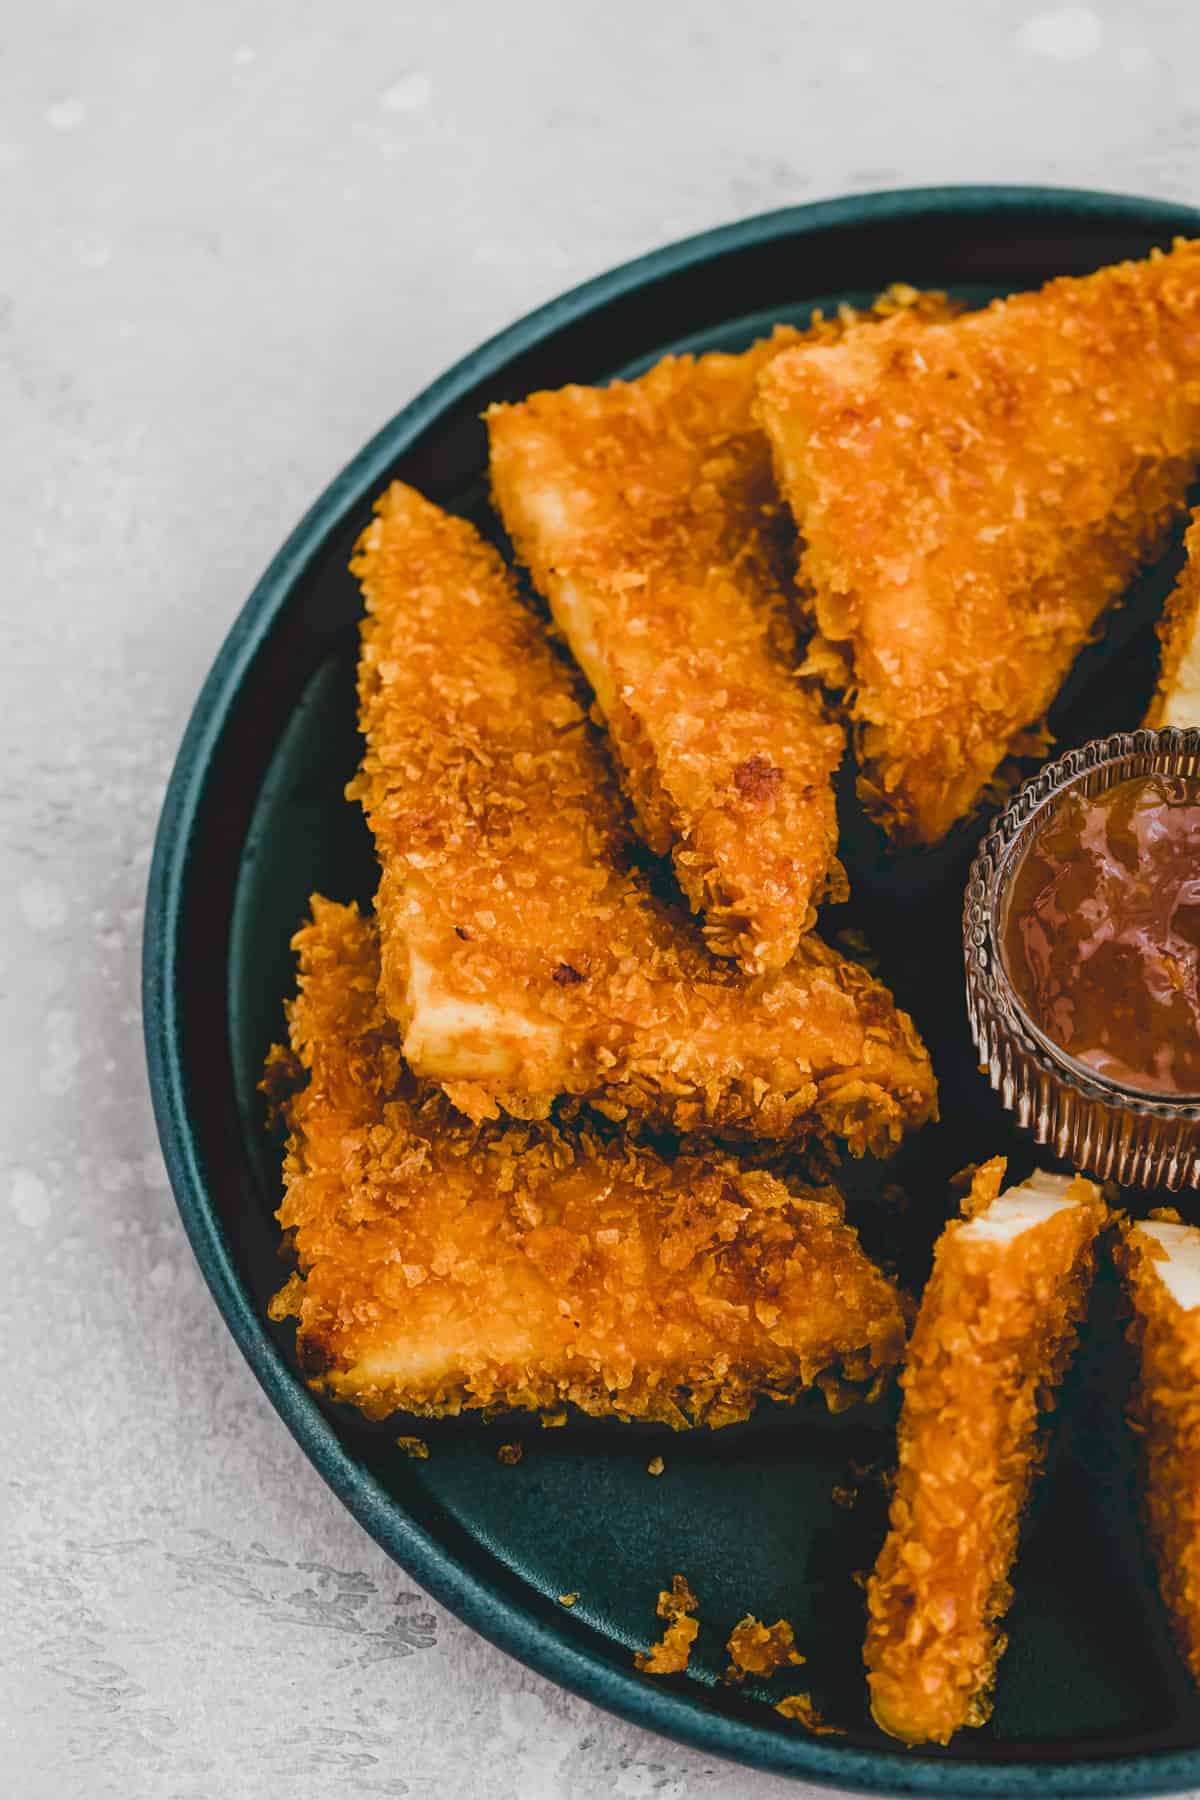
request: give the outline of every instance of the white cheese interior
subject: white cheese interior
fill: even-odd
[[[588,591],[569,576],[554,571],[548,586],[551,611],[603,712],[610,714],[615,696],[614,685],[598,638],[596,609]],[[569,495],[545,480],[540,485],[528,481],[522,500],[526,513],[534,523],[544,544],[549,544],[551,564],[554,559],[554,545],[570,544],[589,508],[584,495]]]
[[[1006,1244],[1032,1227],[1042,1223],[1073,1202],[1065,1197],[1075,1178],[1037,1171],[1025,1182],[999,1195],[986,1210],[978,1214],[966,1225],[964,1234],[982,1240]]]
[[[572,652],[595,694],[601,710],[611,712],[614,698],[613,684],[601,651],[596,629],[595,611],[585,591],[570,579],[560,578],[555,582],[551,603],[554,617],[567,638]]]
[[[1186,1311],[1200,1306],[1200,1228],[1160,1221],[1139,1222],[1137,1229],[1160,1245],[1167,1252],[1166,1259],[1155,1262],[1155,1269],[1174,1300]]]
[[[416,1069],[443,1079],[467,1079],[508,1074],[524,1056],[535,1050],[539,1056],[556,1058],[561,1048],[561,1034],[553,1024],[533,1021],[519,1013],[505,1010],[488,1002],[462,1000],[439,990],[437,969],[410,946],[407,997],[410,1016],[403,1043],[406,1060]]]

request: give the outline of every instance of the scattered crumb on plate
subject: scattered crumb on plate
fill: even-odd
[[[815,1735],[846,1735],[844,1728],[826,1722],[816,1708],[809,1694],[801,1692],[784,1698],[775,1705],[776,1712],[788,1719],[798,1722]]]
[[[683,1576],[676,1573],[672,1578],[671,1588],[660,1592],[656,1609],[659,1616],[669,1622],[660,1641],[645,1652],[635,1653],[635,1665],[640,1672],[653,1675],[664,1675],[684,1672],[688,1666],[692,1645],[698,1633],[699,1627],[697,1618],[687,1616],[696,1612],[699,1602]]]
[[[752,1615],[746,1615],[733,1629],[727,1642],[731,1663],[724,1680],[732,1684],[740,1684],[748,1673],[768,1678],[785,1665],[801,1665],[806,1659],[795,1648],[793,1628],[789,1622],[782,1618],[769,1627]]]

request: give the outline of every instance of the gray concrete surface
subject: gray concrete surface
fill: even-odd
[[[212,0],[188,5],[65,0],[6,11],[0,146],[0,400],[5,577],[0,595],[0,1416],[0,1791],[16,1800],[251,1800],[281,1789],[307,1800],[409,1795],[443,1800],[776,1799],[797,1791],[629,1729],[528,1674],[417,1594],[327,1493],[258,1392],[199,1280],[166,1187],[145,1094],[136,981],[143,886],[160,793],[193,695],[237,607],[279,540],[330,475],[414,391],[479,339],[567,285],[672,237],[779,203],[912,181],[1036,178],[1200,198],[1200,14],[1190,0],[1070,6],[927,0],[896,6],[510,0],[507,6]]]

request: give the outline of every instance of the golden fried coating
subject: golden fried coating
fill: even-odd
[[[900,843],[933,843],[970,809],[1021,732],[1041,719],[1102,614],[1144,563],[1162,553],[1200,455],[1200,243],[1180,243],[1171,253],[1050,284],[942,325],[904,316],[850,328],[837,344],[793,347],[768,362],[760,381],[760,411],[803,539],[802,579],[812,591],[822,640],[811,660],[848,690],[865,775],[860,791]]]
[[[1200,1685],[1200,1229],[1180,1223],[1176,1214],[1172,1222],[1148,1221],[1128,1224],[1115,1251],[1133,1306],[1130,1334],[1138,1360],[1133,1416],[1141,1431],[1147,1520],[1163,1597],[1180,1653]]]
[[[363,801],[384,871],[377,900],[386,1004],[404,1029],[404,1055],[415,1072],[440,1082],[471,1117],[545,1117],[558,1094],[587,1096],[612,1117],[650,1114],[681,1130],[710,1128],[764,1138],[798,1139],[815,1130],[844,1139],[854,1151],[886,1148],[937,1108],[932,1068],[910,1022],[869,974],[810,935],[787,970],[751,981],[709,956],[684,908],[656,898],[636,864],[621,796],[569,669],[520,598],[498,554],[467,525],[396,483],[384,496],[354,558],[368,604],[359,676],[365,759],[349,794]]]
[[[398,1409],[429,1416],[495,1406],[560,1411],[568,1403],[588,1414],[711,1426],[745,1418],[760,1395],[786,1398],[816,1383],[837,1406],[852,1383],[869,1392],[899,1360],[905,1326],[895,1288],[863,1253],[833,1189],[794,1189],[719,1154],[681,1156],[672,1163],[620,1137],[527,1124],[474,1127],[404,1067],[397,1026],[381,1005],[376,929],[355,910],[316,899],[312,923],[298,933],[299,991],[289,1008],[291,1052],[276,1052],[268,1082],[303,1081],[284,1103],[289,1130],[281,1219],[299,1266],[272,1306],[272,1317],[296,1316],[298,1356],[314,1387],[377,1418]]]
[[[726,1643],[731,1660],[724,1679],[732,1685],[740,1685],[748,1673],[767,1679],[786,1665],[802,1665],[807,1659],[795,1649],[794,1629],[786,1619],[780,1619],[772,1626],[767,1626],[753,1615],[747,1615],[735,1625]]]
[[[997,1627],[1011,1600],[1008,1576],[1016,1552],[1021,1515],[1042,1453],[1039,1411],[1049,1406],[1069,1360],[1094,1269],[1095,1241],[1107,1215],[1096,1186],[1086,1180],[1039,1174],[997,1199],[1005,1164],[997,1158],[978,1170],[961,1219],[948,1225],[940,1238],[901,1378],[904,1395],[899,1431],[899,1465],[890,1514],[890,1531],[868,1584],[868,1630],[864,1653],[874,1719],[884,1731],[908,1743],[946,1742],[960,1726],[981,1724],[988,1714],[994,1670],[1006,1644]]]
[[[1184,543],[1186,561],[1157,628],[1162,647],[1159,685],[1145,721],[1147,725],[1156,728],[1173,726],[1183,728],[1200,725],[1200,506],[1193,511]]]
[[[750,415],[756,379],[767,359],[800,334],[782,329],[744,354],[667,358],[637,381],[540,393],[488,413],[493,494],[507,530],[596,694],[643,837],[656,855],[672,854],[679,884],[704,922],[707,947],[755,974],[783,966],[810,925],[828,876],[842,896],[832,776],[843,750],[843,732],[828,718],[819,690],[796,677],[800,660],[789,603],[795,568],[790,526],[775,489],[765,437]]]
[[[855,315],[848,307],[831,320],[818,315],[805,333],[783,327],[742,354],[667,357],[635,381],[543,392],[488,412],[493,496],[505,526],[595,692],[642,835],[656,855],[672,855],[679,884],[696,912],[704,913],[707,947],[755,974],[783,966],[814,921],[819,899],[844,897],[832,780],[843,749],[843,730],[829,719],[818,689],[796,673],[802,658],[793,620],[795,537],[775,485],[767,441],[752,412],[756,380],[767,362],[789,344],[835,340]],[[879,299],[873,317],[910,309],[928,318],[948,315],[946,297],[897,287]]]
[[[699,1631],[698,1619],[689,1615],[696,1613],[699,1604],[685,1577],[677,1573],[672,1579],[671,1589],[660,1591],[656,1608],[657,1614],[668,1622],[660,1641],[652,1646],[648,1652],[635,1652],[635,1665],[641,1673],[656,1675],[682,1673],[688,1668],[692,1646]]]

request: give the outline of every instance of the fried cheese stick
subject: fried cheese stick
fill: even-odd
[[[794,347],[769,361],[760,380],[760,410],[805,547],[801,578],[812,593],[822,641],[812,658],[848,690],[864,774],[859,792],[900,843],[934,843],[972,807],[1022,732],[1040,721],[1103,613],[1142,565],[1163,552],[1200,456],[1200,243],[1179,243],[1171,253],[1052,283],[943,324],[899,315],[878,325],[852,325],[837,344]]]
[[[656,855],[672,855],[679,884],[703,923],[710,952],[735,957],[748,974],[780,968],[812,923],[825,885],[844,898],[832,777],[845,743],[816,686],[797,677],[801,656],[791,615],[794,557],[764,435],[750,415],[757,376],[767,360],[800,334],[782,329],[744,354],[667,358],[636,381],[539,393],[488,412],[493,497],[508,532],[597,697],[642,835]]]
[[[397,483],[386,492],[353,560],[367,603],[360,668],[360,712],[367,750],[350,791],[366,809],[383,867],[378,897],[385,1002],[402,1027],[404,1053],[414,1072],[439,1082],[468,1116],[544,1117],[558,1094],[586,1096],[614,1117],[650,1115],[671,1125],[792,1141],[815,1131],[845,1139],[852,1150],[884,1149],[937,1110],[932,1070],[911,1023],[877,982],[810,934],[788,969],[752,982],[708,955],[684,908],[657,898],[635,863],[622,799],[570,671],[521,599],[499,555],[467,524]]]
[[[1115,1252],[1133,1308],[1130,1333],[1138,1360],[1133,1413],[1142,1437],[1146,1514],[1162,1594],[1178,1647],[1195,1681],[1200,1685],[1200,1229],[1177,1222],[1150,1220],[1127,1224]]]
[[[707,947],[755,974],[782,966],[815,920],[817,901],[844,897],[832,779],[843,750],[843,730],[829,718],[818,687],[796,673],[803,658],[793,619],[795,556],[792,529],[776,488],[767,441],[752,412],[756,380],[768,361],[788,345],[836,339],[854,315],[849,308],[800,332],[783,326],[742,353],[667,357],[635,380],[541,392],[488,413],[493,497],[519,556],[526,563],[597,698],[642,835],[656,855],[672,855],[679,885],[704,922]],[[910,308],[923,316],[946,317],[946,297],[897,287],[879,298],[871,317]]]
[[[290,1051],[273,1051],[266,1085],[283,1099],[289,1131],[281,1221],[300,1265],[272,1305],[272,1318],[296,1317],[299,1360],[314,1387],[379,1419],[398,1409],[429,1416],[493,1406],[555,1411],[568,1404],[587,1414],[715,1426],[746,1417],[759,1395],[786,1399],[817,1383],[833,1407],[849,1398],[848,1382],[869,1393],[902,1354],[904,1323],[896,1289],[864,1254],[832,1188],[794,1190],[721,1154],[682,1156],[672,1162],[616,1136],[527,1124],[472,1127],[436,1089],[416,1082],[404,1065],[398,1029],[380,1002],[378,942],[373,921],[318,897],[311,922],[298,933],[299,989],[289,1008]]]
[[[1042,1452],[1039,1411],[1050,1404],[1071,1355],[1094,1269],[1095,1241],[1107,1215],[1097,1188],[1088,1181],[1041,1173],[999,1196],[1006,1162],[999,1157],[978,1169],[961,1219],[948,1224],[939,1241],[901,1377],[904,1396],[899,1428],[899,1465],[889,1517],[891,1528],[868,1584],[868,1629],[864,1651],[873,1717],[884,1731],[908,1743],[945,1742],[962,1726],[982,1724],[990,1709],[990,1689],[1004,1644],[998,1625],[1012,1598],[1008,1578],[1017,1548],[1020,1519]]]
[[[1200,508],[1194,509],[1184,543],[1186,561],[1157,628],[1162,647],[1159,684],[1145,723],[1153,728],[1200,726]]]

